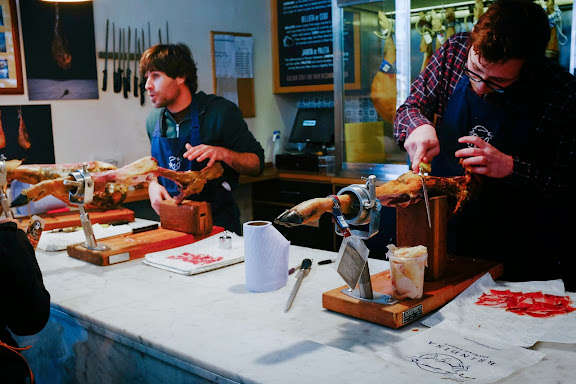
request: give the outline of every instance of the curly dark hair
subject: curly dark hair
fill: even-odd
[[[546,48],[550,37],[550,29],[546,13],[542,7],[530,0],[499,0],[492,4],[480,18],[471,33],[471,44],[476,53],[485,60],[492,63],[502,63],[512,59],[525,60],[528,64],[544,57]]]
[[[146,79],[146,73],[150,71],[158,71],[166,73],[166,75],[172,78],[182,77],[186,79],[185,82],[192,94],[195,94],[198,87],[197,74],[197,67],[189,47],[182,43],[176,44],[160,44],[152,46],[143,52],[140,61],[139,71],[142,79]]]

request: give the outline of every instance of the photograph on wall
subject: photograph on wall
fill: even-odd
[[[15,106],[0,106],[0,154],[2,154],[9,160],[18,159],[27,164],[51,164],[55,163],[55,158],[51,111],[51,105],[17,105]]]
[[[0,0],[0,94],[23,94],[24,92],[22,69],[21,59],[19,29],[16,4],[16,0]]]
[[[69,3],[47,2],[39,0],[19,1],[21,16],[23,45],[24,49],[29,99],[34,100],[98,99],[98,86],[94,29],[93,2],[73,2]]]

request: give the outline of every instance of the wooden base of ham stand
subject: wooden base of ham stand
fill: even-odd
[[[64,212],[36,214],[45,220],[45,231],[70,227],[82,226],[79,215],[79,211],[75,210]],[[118,209],[103,211],[89,211],[90,219],[93,224],[106,224],[123,221],[134,221],[135,215],[133,211],[125,208],[120,208]],[[28,219],[21,220],[24,225],[28,226]]]
[[[448,217],[448,206],[446,196],[430,198],[430,210],[433,228],[429,228],[425,205],[424,201],[397,210],[397,246],[408,246],[425,245],[428,249],[428,266],[425,277],[424,292],[422,299],[403,299],[394,304],[382,304],[375,300],[362,299],[356,294],[351,295],[346,285],[324,293],[322,299],[324,308],[343,314],[389,327],[397,329],[445,305],[488,271],[495,280],[503,274],[503,264],[493,261],[451,256],[446,253],[446,225]],[[370,276],[375,299],[380,294],[391,295],[392,289],[390,270]]]
[[[80,244],[68,245],[67,250],[69,256],[101,266],[105,266],[144,257],[146,254],[187,245],[224,231],[222,227],[214,226],[211,232],[206,234],[194,235],[172,230],[161,228],[149,231],[133,234],[126,234],[108,238],[97,242],[106,245],[111,249],[101,251],[88,249]]]

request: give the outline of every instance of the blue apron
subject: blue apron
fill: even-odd
[[[505,180],[481,176],[482,182],[479,188],[459,213],[451,217],[448,224],[448,249],[450,253],[486,258],[492,258],[511,263],[515,267],[505,268],[509,273],[520,272],[518,265],[526,254],[518,255],[536,249],[539,245],[538,238],[539,234],[534,223],[539,214],[537,203],[520,187],[516,187]],[[441,145],[441,153],[432,160],[432,175],[449,177],[464,174],[463,169],[454,153],[469,144],[458,143],[458,137],[474,135],[480,137],[503,153],[524,156],[528,155],[538,147],[534,139],[535,124],[529,113],[519,105],[512,102],[504,95],[494,95],[499,102],[491,103],[475,94],[471,88],[469,78],[464,75],[457,85],[448,103],[447,108],[437,132]]]
[[[199,114],[197,100],[193,98],[187,119],[191,119],[191,131],[189,136],[170,138],[166,138],[163,134],[164,111],[160,116],[157,122],[152,136],[151,147],[151,155],[157,160],[160,167],[166,168],[176,171],[200,171],[207,165],[208,159],[201,162],[191,161],[182,156],[186,150],[185,144],[190,143],[193,147],[202,144],[200,133]],[[205,201],[211,204],[213,220],[214,225],[220,226],[239,234],[241,233],[240,212],[231,192],[222,186],[223,177],[213,180],[209,180],[200,193],[186,198],[195,201]],[[159,183],[164,186],[172,197],[179,194],[176,183],[171,180],[158,176]]]
[[[192,127],[190,136],[171,138],[164,137],[162,134],[163,130],[164,111],[161,113],[154,130],[151,145],[151,155],[157,160],[160,167],[166,168],[175,171],[201,170],[207,163],[207,160],[200,164],[196,161],[190,161],[182,156],[186,151],[185,144],[190,143],[193,147],[201,144],[198,108],[197,102],[195,100],[190,104],[189,113],[187,119],[191,119],[191,123]],[[164,186],[172,197],[178,195],[178,188],[174,181],[159,176],[158,180],[160,184]]]

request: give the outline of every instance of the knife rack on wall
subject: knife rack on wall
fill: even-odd
[[[145,83],[139,77],[139,63],[142,52],[154,44],[169,43],[169,37],[168,22],[166,22],[165,29],[165,40],[162,36],[162,28],[158,28],[158,41],[153,43],[150,22],[148,22],[147,29],[147,40],[143,28],[124,27],[116,26],[114,22],[111,23],[111,32],[110,29],[110,20],[106,21],[105,51],[98,51],[98,59],[105,59],[105,66],[103,72],[102,92],[107,90],[109,62],[112,61],[112,71],[111,76],[114,93],[120,93],[127,99],[131,93],[135,98],[139,97],[141,106],[145,103]]]

